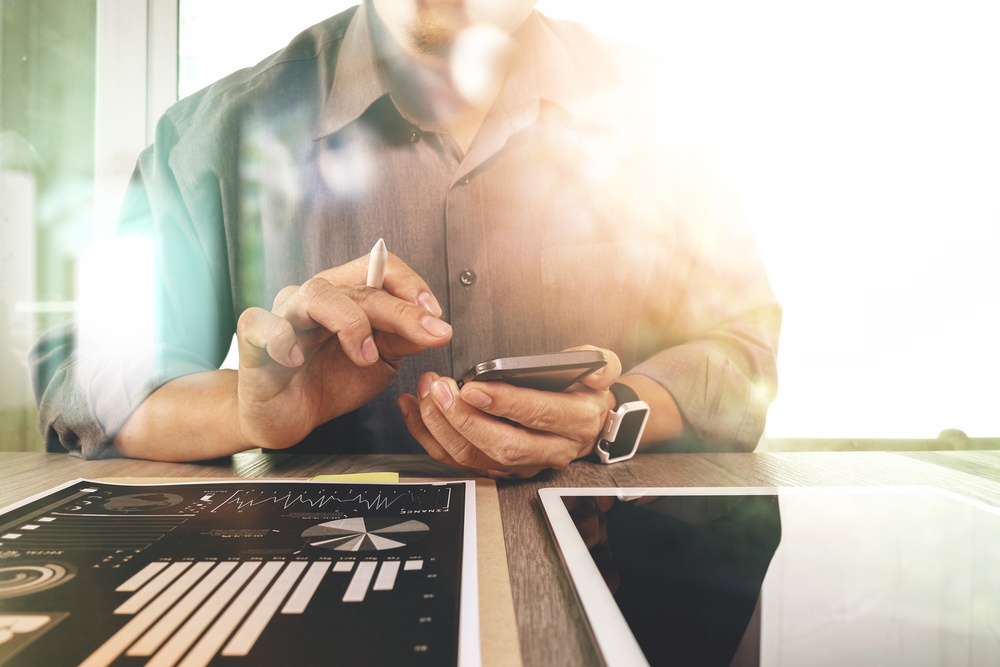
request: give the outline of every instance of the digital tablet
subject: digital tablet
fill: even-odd
[[[539,490],[543,511],[601,659],[608,665],[952,665],[1000,665],[1000,510],[984,503],[932,487],[658,488],[648,489],[552,488]]]

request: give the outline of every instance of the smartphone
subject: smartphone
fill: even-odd
[[[587,375],[606,365],[607,359],[604,353],[596,350],[579,350],[537,355],[498,358],[482,362],[467,371],[458,381],[459,386],[471,381],[500,380],[517,386],[549,391],[562,392]]]

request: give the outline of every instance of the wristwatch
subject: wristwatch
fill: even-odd
[[[625,384],[615,383],[609,388],[615,399],[615,407],[609,414],[603,430],[598,437],[595,452],[601,463],[610,464],[630,459],[635,454],[643,431],[649,416],[650,408],[646,402],[639,400],[634,390]]]

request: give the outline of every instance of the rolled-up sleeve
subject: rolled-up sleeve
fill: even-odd
[[[117,457],[112,441],[137,407],[158,387],[181,376],[217,368],[224,357],[235,325],[225,253],[225,234],[218,209],[218,180],[201,178],[202,185],[179,187],[171,164],[179,138],[169,117],[159,122],[156,140],[139,158],[124,201],[119,229],[114,239],[95,244],[84,253],[76,317],[46,332],[31,351],[30,360],[39,414],[39,428],[50,451],[60,445],[73,453],[88,459]]]
[[[629,371],[650,377],[669,390],[700,450],[753,450],[764,432],[766,413],[777,392],[777,352],[782,313],[769,284],[755,237],[729,179],[713,159],[682,160],[683,166],[666,174],[667,217],[673,220],[669,261],[659,269],[650,296],[645,339],[659,343],[647,349],[647,358]]]

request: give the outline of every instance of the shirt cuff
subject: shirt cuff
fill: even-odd
[[[664,350],[629,371],[629,373],[645,375],[663,386],[673,397],[682,415],[706,450],[723,451],[749,451],[756,447],[763,433],[769,400],[729,357],[706,343],[689,343]]]

